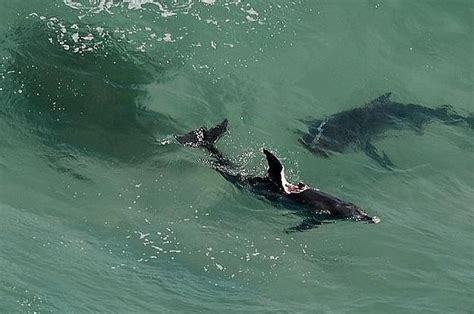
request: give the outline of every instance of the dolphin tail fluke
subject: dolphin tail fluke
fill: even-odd
[[[470,113],[466,119],[466,121],[471,129],[474,129],[474,113]]]
[[[232,182],[238,182],[242,181],[241,176],[238,172],[238,167],[217,149],[215,145],[220,138],[224,135],[227,130],[228,120],[224,119],[221,123],[211,128],[202,127],[192,131],[184,135],[175,136],[175,139],[182,145],[195,148],[203,148],[211,155],[212,159],[209,164],[226,179]]]
[[[184,135],[175,136],[175,138],[180,144],[191,147],[200,147],[211,148],[220,138],[227,130],[228,120],[224,119],[221,123],[209,129],[202,127],[192,131]]]

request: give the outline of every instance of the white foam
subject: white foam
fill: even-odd
[[[216,0],[202,0],[200,1],[206,5],[214,5],[216,2]]]

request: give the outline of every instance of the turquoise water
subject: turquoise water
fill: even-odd
[[[374,143],[389,155],[398,168],[389,172],[359,152],[341,154],[327,160],[314,157],[297,142],[298,132],[306,129],[300,119],[325,116],[358,106],[390,90],[394,100],[433,107],[449,104],[465,116],[473,111],[473,5],[471,1],[336,1],[117,0],[14,1],[0,3],[0,265],[0,312],[80,312],[243,311],[396,313],[401,312],[473,312],[474,282],[473,258],[474,146],[473,130],[433,123],[425,127],[422,135],[406,130],[390,131]],[[229,132],[218,145],[249,173],[262,174],[266,168],[260,149],[267,147],[284,159],[289,179],[302,181],[357,204],[383,220],[377,225],[340,221],[307,232],[286,234],[284,230],[301,222],[301,218],[230,184],[208,166],[205,152],[181,147],[171,141],[171,135],[229,119]]]

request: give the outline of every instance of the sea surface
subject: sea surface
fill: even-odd
[[[320,160],[297,142],[301,132],[306,130],[304,119],[319,118],[362,105],[389,91],[395,101],[433,107],[450,105],[463,116],[474,112],[474,3],[470,0],[405,1],[401,0],[253,0],[1,0],[0,5],[0,312],[44,313],[91,312],[187,312],[474,313],[474,130],[435,122],[426,125],[421,132],[394,129],[377,138],[373,144],[388,155],[396,166],[391,172],[357,151]],[[206,151],[179,146],[172,137],[202,126],[211,126],[227,118],[230,129],[217,146],[248,174],[263,175],[267,169],[261,148],[267,148],[282,158],[289,180],[303,182],[358,205],[383,221],[378,225],[341,220],[306,232],[286,233],[287,229],[301,223],[301,217],[231,184],[211,168]]]

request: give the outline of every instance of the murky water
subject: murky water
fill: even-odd
[[[434,107],[448,104],[465,117],[473,112],[473,4],[469,1],[332,1],[122,0],[15,1],[0,3],[0,256],[0,311],[56,312],[259,311],[310,312],[473,312],[473,254],[474,152],[473,129],[434,122],[424,126],[422,132],[395,130],[385,133],[373,143],[397,165],[393,171],[386,170],[361,152],[339,154],[329,159],[319,159],[298,143],[299,132],[307,130],[301,119],[319,118],[359,106],[388,91],[396,101]],[[286,234],[285,230],[300,223],[302,218],[232,185],[208,165],[206,152],[182,147],[173,142],[172,136],[204,125],[209,126],[229,118],[229,132],[219,143],[219,148],[250,173],[263,174],[266,168],[261,148],[268,148],[283,158],[290,180],[302,181],[357,204],[383,220],[378,226],[341,220],[306,232]]]

